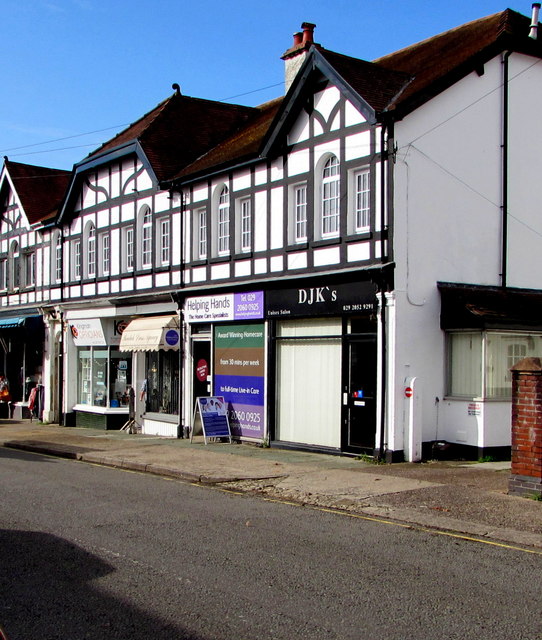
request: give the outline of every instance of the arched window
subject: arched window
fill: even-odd
[[[54,249],[54,282],[58,283],[62,282],[62,237],[60,232],[56,232],[55,236]]]
[[[228,189],[225,185],[221,191],[218,203],[217,220],[217,248],[219,256],[229,254],[230,248],[230,198]]]
[[[93,223],[89,222],[86,228],[85,238],[86,254],[85,276],[88,278],[92,278],[96,276],[96,229]]]
[[[19,243],[15,240],[10,244],[9,259],[9,281],[11,289],[18,289],[20,286],[20,250]]]
[[[151,209],[147,206],[144,206],[140,211],[139,216],[140,234],[141,262],[140,267],[145,269],[152,267],[153,243],[153,222]]]
[[[340,227],[340,165],[336,156],[330,156],[325,163],[322,174],[321,208],[321,234],[322,238],[335,237],[339,235]]]

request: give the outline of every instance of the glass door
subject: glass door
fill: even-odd
[[[377,345],[376,336],[350,338],[346,344],[347,352],[347,368],[345,375],[344,393],[346,416],[346,448],[354,451],[367,449],[371,454],[375,446],[376,424],[376,394],[377,372]]]

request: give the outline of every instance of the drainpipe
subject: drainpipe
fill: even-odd
[[[179,419],[177,427],[177,439],[184,438],[183,412],[184,408],[183,402],[184,390],[183,379],[184,331],[182,316],[182,309],[180,303],[180,296],[173,297],[177,302],[179,322],[179,356],[178,360],[179,374]],[[185,201],[183,192],[179,189],[180,203],[180,279],[179,287],[182,291],[184,284],[183,276],[184,264],[184,229]],[[173,188],[170,192],[170,198],[173,198]]]
[[[387,288],[385,273],[381,270],[381,280],[380,284],[381,296],[381,384],[380,411],[380,438],[378,460],[385,460],[385,455],[386,408],[387,388],[387,344],[386,321],[386,301],[385,292]],[[384,152],[386,141],[386,127],[384,123],[381,129],[381,162],[380,181],[381,203],[381,258],[385,257],[386,242],[384,237],[385,219],[385,206],[388,206],[388,200],[386,196],[387,181],[384,176],[388,174],[384,170]],[[389,167],[388,161],[389,155],[386,158],[386,167]]]
[[[508,227],[508,157],[509,147],[508,143],[509,127],[509,61],[512,51],[507,51],[503,56],[502,62],[503,66],[503,77],[502,106],[503,110],[502,125],[502,203],[501,207],[502,221],[501,273],[501,287],[507,288],[507,271]]]

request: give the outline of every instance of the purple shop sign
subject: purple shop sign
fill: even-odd
[[[234,293],[234,320],[241,320],[262,319],[264,316],[264,303],[263,291],[256,291],[256,292]]]

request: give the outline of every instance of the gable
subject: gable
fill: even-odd
[[[337,86],[330,84],[324,88],[317,90],[311,99],[307,98],[303,107],[298,114],[297,119],[292,122],[291,127],[286,136],[288,146],[301,143],[312,137],[316,138],[338,130],[343,126],[350,127],[367,123],[367,119],[359,109],[355,107],[351,101],[344,98]]]
[[[0,180],[0,197],[4,203],[11,192],[15,202],[24,214],[28,226],[50,219],[55,215],[64,197],[70,178],[70,172],[61,170],[13,162],[6,158]]]
[[[271,155],[282,145],[281,140],[299,141],[308,135],[307,126],[307,116],[312,116],[315,122],[313,135],[322,135],[327,132],[339,129],[342,125],[339,116],[339,105],[342,99],[347,104],[348,124],[377,124],[379,110],[385,107],[393,97],[410,79],[406,74],[390,72],[371,63],[326,51],[322,51],[313,47],[291,86],[267,135],[263,146],[262,155],[266,156]],[[338,72],[339,67],[343,73]]]

